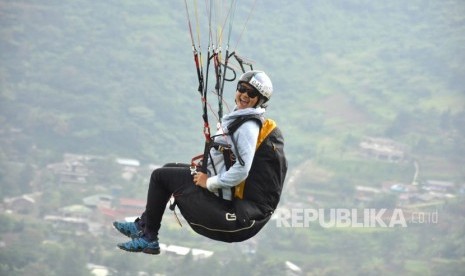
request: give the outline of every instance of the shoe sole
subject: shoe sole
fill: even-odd
[[[160,248],[153,249],[151,248],[146,248],[141,251],[146,254],[156,255],[160,254]]]
[[[122,247],[118,245],[118,249],[119,248],[122,250],[129,252],[137,253],[141,252],[147,254],[153,255],[157,255],[160,254],[160,249],[158,248],[155,249],[151,248],[145,248],[141,250],[142,249],[130,249],[123,247]]]

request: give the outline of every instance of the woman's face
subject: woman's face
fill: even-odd
[[[259,97],[255,90],[252,86],[247,83],[240,83],[237,88],[236,93],[235,100],[237,108],[237,109],[254,108],[257,103],[259,99]]]

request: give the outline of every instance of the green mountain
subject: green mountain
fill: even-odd
[[[55,1],[39,2],[31,1],[13,2],[5,1],[2,5],[1,73],[2,77],[1,111],[3,131],[13,128],[22,130],[21,140],[27,145],[64,152],[112,153],[158,162],[184,159],[201,149],[201,104],[196,89],[196,79],[184,7],[179,3],[164,4],[141,1],[137,3],[97,4],[87,1],[76,1],[72,4]],[[238,3],[231,43],[239,53],[256,61],[255,68],[267,70],[274,81],[275,93],[268,112],[283,126],[287,135],[289,155],[296,163],[312,157],[325,140],[336,145],[346,135],[386,135],[416,146],[422,138],[434,144],[429,138],[443,131],[437,127],[438,118],[445,117],[455,126],[460,125],[464,105],[462,51],[464,29],[461,3],[454,1],[418,1],[381,3],[374,1],[294,1],[285,5],[281,3],[259,3],[251,10],[251,3]],[[200,22],[204,37],[207,32],[206,15],[200,13]],[[234,84],[226,86],[225,99],[231,101]],[[204,56],[207,51],[207,39],[202,39]],[[247,22],[246,28],[239,40],[239,33]],[[26,151],[22,143],[16,151]]]
[[[369,1],[365,0],[301,0],[297,1],[238,1],[231,32],[230,50],[254,61],[254,68],[266,71],[274,82],[274,93],[267,112],[283,129],[290,169],[282,206],[297,203],[305,207],[387,208],[396,205],[397,195],[378,196],[367,206],[354,201],[358,186],[380,189],[387,183],[411,184],[435,180],[454,183],[454,198],[426,203],[427,208],[440,208],[444,223],[431,230],[421,226],[393,231],[375,230],[277,229],[268,227],[265,236],[277,244],[261,244],[261,252],[277,252],[271,256],[261,253],[245,264],[234,257],[229,263],[256,269],[257,273],[271,273],[264,267],[276,268],[273,261],[291,258],[311,275],[331,275],[349,269],[349,275],[403,273],[414,275],[427,273],[456,275],[463,270],[463,197],[459,192],[465,182],[465,50],[465,4],[458,0]],[[61,160],[64,152],[138,159],[144,163],[189,162],[191,157],[203,151],[202,103],[199,92],[184,1],[113,1],[0,0],[0,196],[14,196],[30,191],[29,182],[33,177],[33,170]],[[187,1],[195,45],[199,37],[204,66],[208,50],[209,32],[208,6],[202,1]],[[373,138],[387,140],[402,147],[402,162],[387,162],[365,156],[360,143]],[[215,1],[211,38],[216,41],[221,40],[224,56],[229,33],[230,3]],[[229,108],[233,108],[234,82],[227,82],[223,93]],[[209,93],[211,126],[216,124],[215,112],[217,104],[214,94]],[[208,263],[218,274],[224,266]]]

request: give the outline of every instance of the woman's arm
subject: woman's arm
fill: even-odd
[[[218,174],[207,179],[206,186],[210,191],[215,191],[220,188],[232,188],[247,178],[254,156],[256,148],[257,140],[260,128],[257,122],[252,120],[244,123],[233,133],[233,137],[231,137],[235,142],[232,149],[234,154],[241,157],[244,162],[243,166],[237,160],[229,170]]]

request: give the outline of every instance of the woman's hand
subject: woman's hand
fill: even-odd
[[[208,180],[208,175],[204,173],[200,172],[197,172],[197,173],[193,175],[193,180],[195,184],[195,185],[199,186],[203,188],[207,188],[206,186],[207,178]]]

